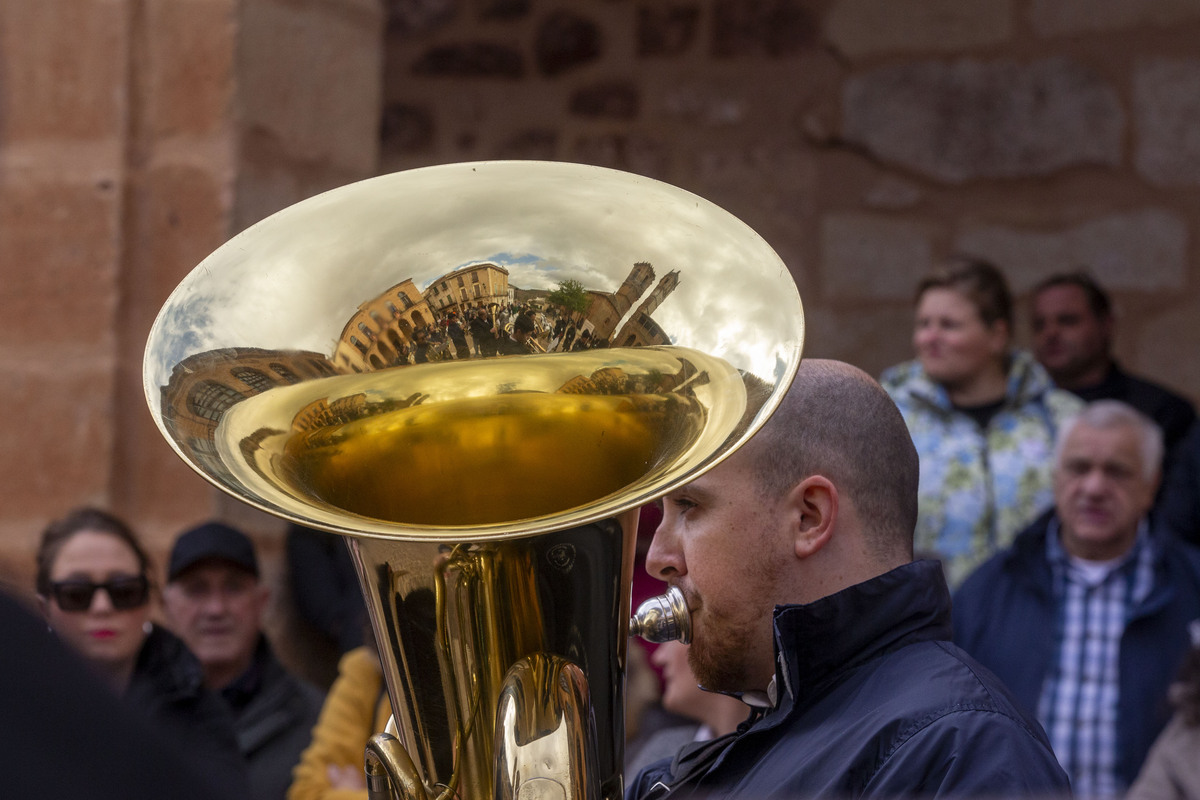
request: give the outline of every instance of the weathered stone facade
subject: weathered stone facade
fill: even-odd
[[[212,249],[259,218],[321,190],[378,173],[451,161],[504,158],[583,161],[638,172],[685,187],[730,209],[772,242],[794,272],[809,316],[808,354],[845,358],[873,373],[909,355],[909,306],[914,282],[939,256],[965,250],[998,261],[1021,293],[1049,271],[1086,265],[1114,290],[1120,318],[1118,353],[1128,365],[1200,398],[1200,223],[1200,0],[467,0],[20,0],[0,5],[0,253],[4,279],[0,342],[1,385],[0,573],[24,582],[36,534],[47,519],[81,502],[106,505],[134,520],[161,555],[174,531],[207,515],[222,515],[257,532],[269,564],[278,565],[280,525],[217,495],[178,460],[149,422],[141,386],[141,349],[154,316],[175,284]]]

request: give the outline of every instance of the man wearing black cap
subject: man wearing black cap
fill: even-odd
[[[222,523],[209,522],[184,532],[177,540],[171,552],[163,601],[168,622],[202,663],[206,684],[224,698],[233,712],[239,747],[247,762],[253,798],[279,800],[285,797],[292,771],[308,741],[323,701],[322,693],[288,673],[274,656],[261,627],[270,592],[260,581],[258,564],[253,545],[246,535]]]

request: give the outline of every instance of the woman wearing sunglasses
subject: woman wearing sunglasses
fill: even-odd
[[[98,509],[81,508],[50,524],[43,533],[37,554],[36,589],[48,626],[70,647],[125,701],[197,759],[229,789],[225,796],[240,797],[245,795],[245,767],[235,741],[230,714],[222,700],[204,687],[201,666],[179,638],[151,622],[151,589],[148,556],[132,530],[119,518]]]

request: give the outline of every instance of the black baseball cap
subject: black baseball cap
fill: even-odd
[[[168,567],[168,582],[174,581],[180,574],[200,562],[208,560],[220,560],[232,563],[257,577],[260,573],[253,543],[245,534],[221,522],[208,522],[188,530],[178,537],[171,551]]]

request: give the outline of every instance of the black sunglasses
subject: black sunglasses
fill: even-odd
[[[98,589],[104,589],[116,610],[128,610],[142,606],[148,601],[149,585],[145,576],[112,579],[103,583],[78,580],[70,580],[51,583],[51,592],[60,609],[67,612],[80,612],[88,610]]]

